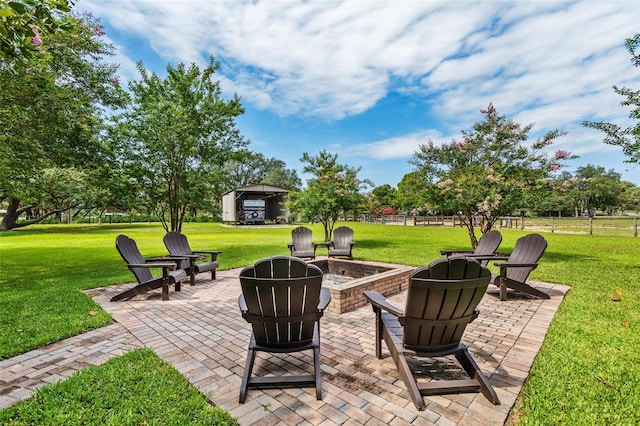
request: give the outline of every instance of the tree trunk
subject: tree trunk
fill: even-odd
[[[8,203],[7,211],[0,224],[0,230],[9,230],[14,229],[19,215],[18,213],[18,208],[20,204],[20,200],[12,197],[10,197]]]
[[[475,232],[473,220],[473,213],[469,207],[466,212],[466,216],[465,218],[461,218],[467,227],[468,232],[470,239],[473,250],[474,249],[478,246],[478,241],[475,235]]]

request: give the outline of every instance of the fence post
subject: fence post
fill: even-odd
[[[525,214],[524,210],[521,210],[521,218],[520,229],[523,230],[524,230],[525,225],[524,222],[524,212]]]
[[[638,235],[638,228],[637,223],[638,225],[638,219],[636,218],[634,218],[634,237],[637,237]]]
[[[551,231],[553,234],[555,227],[554,217],[551,217]]]
[[[589,217],[589,234],[592,235],[593,233],[593,218],[591,217]]]

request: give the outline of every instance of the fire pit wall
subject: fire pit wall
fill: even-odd
[[[397,294],[407,289],[409,276],[414,269],[413,267],[375,262],[370,262],[330,258],[316,260],[309,262],[318,266],[326,274],[349,277],[354,278],[339,284],[325,281],[323,285],[329,289],[332,299],[326,311],[338,314],[354,310],[368,304],[363,294],[364,290],[374,290],[385,296]]]

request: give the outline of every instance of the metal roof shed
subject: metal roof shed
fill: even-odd
[[[222,222],[229,223],[258,224],[268,222],[275,222],[284,219],[287,215],[285,204],[288,198],[289,190],[279,187],[267,184],[255,184],[237,188],[224,194],[222,198]]]

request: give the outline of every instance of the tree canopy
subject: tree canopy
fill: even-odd
[[[600,130],[606,134],[604,141],[605,143],[622,147],[623,151],[627,158],[627,162],[632,163],[640,163],[640,90],[635,90],[625,87],[620,88],[614,84],[613,88],[615,92],[625,98],[620,104],[624,106],[634,106],[629,115],[632,120],[637,120],[637,122],[626,128],[613,123],[585,121],[582,125]],[[626,39],[625,44],[631,56],[631,60],[635,67],[640,67],[640,52],[637,51],[640,46],[640,32],[632,38]]]
[[[12,71],[16,65],[25,65],[41,47],[46,39],[58,29],[68,29],[68,22],[63,18],[67,16],[74,1],[68,0],[22,0],[20,1],[0,1],[0,68]]]
[[[180,231],[186,214],[192,208],[211,209],[211,204],[220,198],[226,186],[225,163],[235,157],[237,151],[245,147],[247,143],[236,127],[235,118],[245,112],[237,95],[227,101],[222,98],[219,82],[212,80],[220,65],[212,56],[208,65],[202,71],[195,63],[188,67],[181,63],[176,66],[167,65],[167,78],[161,78],[155,73],[149,73],[141,63],[137,64],[142,80],[129,82],[133,100],[128,111],[116,117],[111,136],[119,148],[118,156],[125,166],[128,175],[136,182],[140,198],[158,217],[167,231]]]
[[[307,188],[299,192],[290,192],[290,200],[289,209],[292,214],[300,214],[303,220],[312,222],[317,221],[323,224],[325,241],[330,241],[335,224],[341,214],[356,213],[363,197],[360,191],[372,183],[358,179],[359,168],[353,168],[338,163],[338,154],[332,154],[325,150],[321,150],[315,157],[304,152],[300,161],[306,164],[302,171],[314,176],[307,180]]]
[[[500,115],[490,103],[486,110],[481,110],[483,120],[474,124],[472,130],[462,132],[463,140],[437,145],[431,141],[421,145],[410,161],[428,185],[426,198],[429,205],[441,212],[458,215],[467,228],[473,248],[477,245],[478,239],[475,234],[475,217],[480,216],[482,220],[479,226],[482,233],[488,232],[499,217],[526,207],[526,194],[536,188],[543,178],[560,169],[562,160],[573,158],[569,152],[558,149],[552,157],[548,157],[544,152],[563,132],[556,130],[549,132],[532,144],[530,148],[524,146],[533,125],[522,126],[505,116]]]
[[[113,47],[102,39],[104,33],[100,22],[89,16],[78,17],[68,16],[65,20],[65,30],[52,33],[47,44],[29,59],[25,66],[17,66],[12,70],[5,68],[0,69],[0,184],[0,201],[7,201],[8,207],[0,228],[7,229],[30,224],[44,219],[50,213],[43,208],[41,215],[19,225],[15,222],[21,213],[42,205],[44,195],[35,192],[32,183],[42,170],[57,167],[74,167],[96,173],[108,164],[104,147],[97,137],[102,128],[104,114],[102,109],[122,106],[126,98],[125,92],[119,87],[115,65],[106,62],[106,58],[113,54]]]
[[[299,190],[301,185],[301,181],[295,169],[287,169],[284,161],[274,158],[268,158],[261,153],[244,150],[239,152],[235,159],[231,160],[226,163],[227,174],[230,182],[229,189],[245,186],[258,183],[264,183],[292,190]]]

